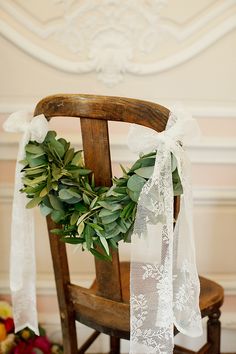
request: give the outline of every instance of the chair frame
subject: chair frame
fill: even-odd
[[[71,284],[65,244],[59,241],[58,237],[50,232],[57,225],[47,216],[47,223],[57,291],[63,337],[64,353],[69,354],[83,354],[93,342],[101,332],[110,335],[110,354],[120,354],[120,338],[129,339],[129,304],[123,301],[119,256],[118,251],[112,250],[112,263],[95,259],[96,279],[96,294],[91,290]],[[112,177],[108,127],[108,121],[117,121],[129,123],[134,123],[148,127],[160,132],[165,129],[169,116],[169,110],[161,105],[141,100],[107,96],[83,95],[79,94],[71,95],[60,94],[44,98],[38,103],[35,109],[34,115],[44,114],[49,121],[52,117],[66,116],[80,118],[85,164],[87,168],[93,170],[96,185],[111,186]],[[220,353],[220,335],[219,308],[223,301],[222,293],[217,302],[202,315],[209,316],[208,327],[208,343],[204,350],[198,353],[208,352],[214,354]],[[78,351],[75,321],[77,320],[95,329],[95,331]],[[175,218],[178,214],[179,206],[179,199],[175,197]],[[178,347],[175,352],[181,353],[185,349]],[[103,316],[98,314],[103,310]],[[114,312],[116,321],[114,323]]]

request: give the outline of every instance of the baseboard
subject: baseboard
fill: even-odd
[[[235,351],[236,345],[236,312],[230,312],[222,315],[221,320],[222,331],[221,346],[221,351],[229,353]],[[57,314],[51,315],[41,313],[39,316],[40,323],[45,327],[50,338],[52,340],[59,342],[61,342],[61,330],[59,321],[59,317]],[[202,346],[205,340],[206,324],[206,319],[203,324],[204,328],[204,336],[197,338],[190,338],[186,336],[179,334],[175,339],[175,343],[186,347],[193,350],[196,350]],[[109,347],[109,343],[107,335],[100,335],[88,352],[89,353],[103,353],[108,352]],[[77,324],[78,342],[79,343],[83,342],[92,332],[92,330],[80,324]],[[121,353],[124,354],[129,352],[129,342],[125,340],[121,340]]]

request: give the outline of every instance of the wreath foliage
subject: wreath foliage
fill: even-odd
[[[95,185],[93,172],[84,166],[83,151],[75,151],[65,139],[56,137],[56,132],[50,130],[42,144],[31,140],[25,147],[26,156],[22,162],[24,166],[22,170],[23,174],[22,178],[24,186],[20,191],[25,193],[30,200],[25,208],[32,208],[39,205],[41,212],[44,216],[50,215],[51,219],[59,225],[59,229],[54,229],[53,233],[57,234],[63,242],[74,244],[81,244],[83,250],[87,249],[96,257],[107,260],[111,260],[110,247],[117,248],[119,241],[129,242],[134,223],[138,199],[142,188],[152,174],[155,162],[156,151],[143,155],[134,163],[130,169],[126,169],[122,166],[123,175],[119,178],[113,177],[113,184],[111,188]],[[182,195],[182,188],[175,161],[172,155],[172,175],[174,195]]]

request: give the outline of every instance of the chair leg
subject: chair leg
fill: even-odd
[[[209,352],[209,354],[220,354],[220,349],[221,329],[221,324],[219,319],[221,314],[220,310],[218,310],[212,314],[208,316],[209,318],[207,324],[207,340],[211,345]]]
[[[120,338],[112,336],[110,336],[110,353],[108,354],[120,354]]]

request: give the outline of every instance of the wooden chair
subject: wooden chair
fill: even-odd
[[[49,232],[55,225],[48,216],[47,222],[56,283],[63,337],[64,354],[82,354],[87,350],[100,333],[104,333],[110,336],[110,354],[120,354],[120,338],[129,339],[130,333],[129,308],[129,262],[119,262],[119,253],[112,249],[112,263],[95,259],[96,279],[90,289],[84,288],[71,283],[70,278],[65,244],[59,241],[57,236]],[[111,165],[108,129],[108,121],[116,121],[134,123],[149,127],[159,132],[164,130],[169,116],[169,110],[162,106],[149,102],[126,98],[86,95],[56,95],[44,98],[37,104],[34,114],[38,115],[43,113],[49,121],[54,116],[68,116],[80,118],[85,162],[86,166],[94,171],[96,185],[111,186]],[[200,306],[202,317],[208,316],[207,331],[207,342],[198,353],[209,353],[216,354],[220,353],[220,307],[223,302],[223,290],[221,286],[200,276],[201,286]],[[96,330],[78,350],[75,322],[76,320]],[[179,347],[175,347],[176,353],[194,353]],[[175,199],[175,217],[178,212],[178,200]]]

